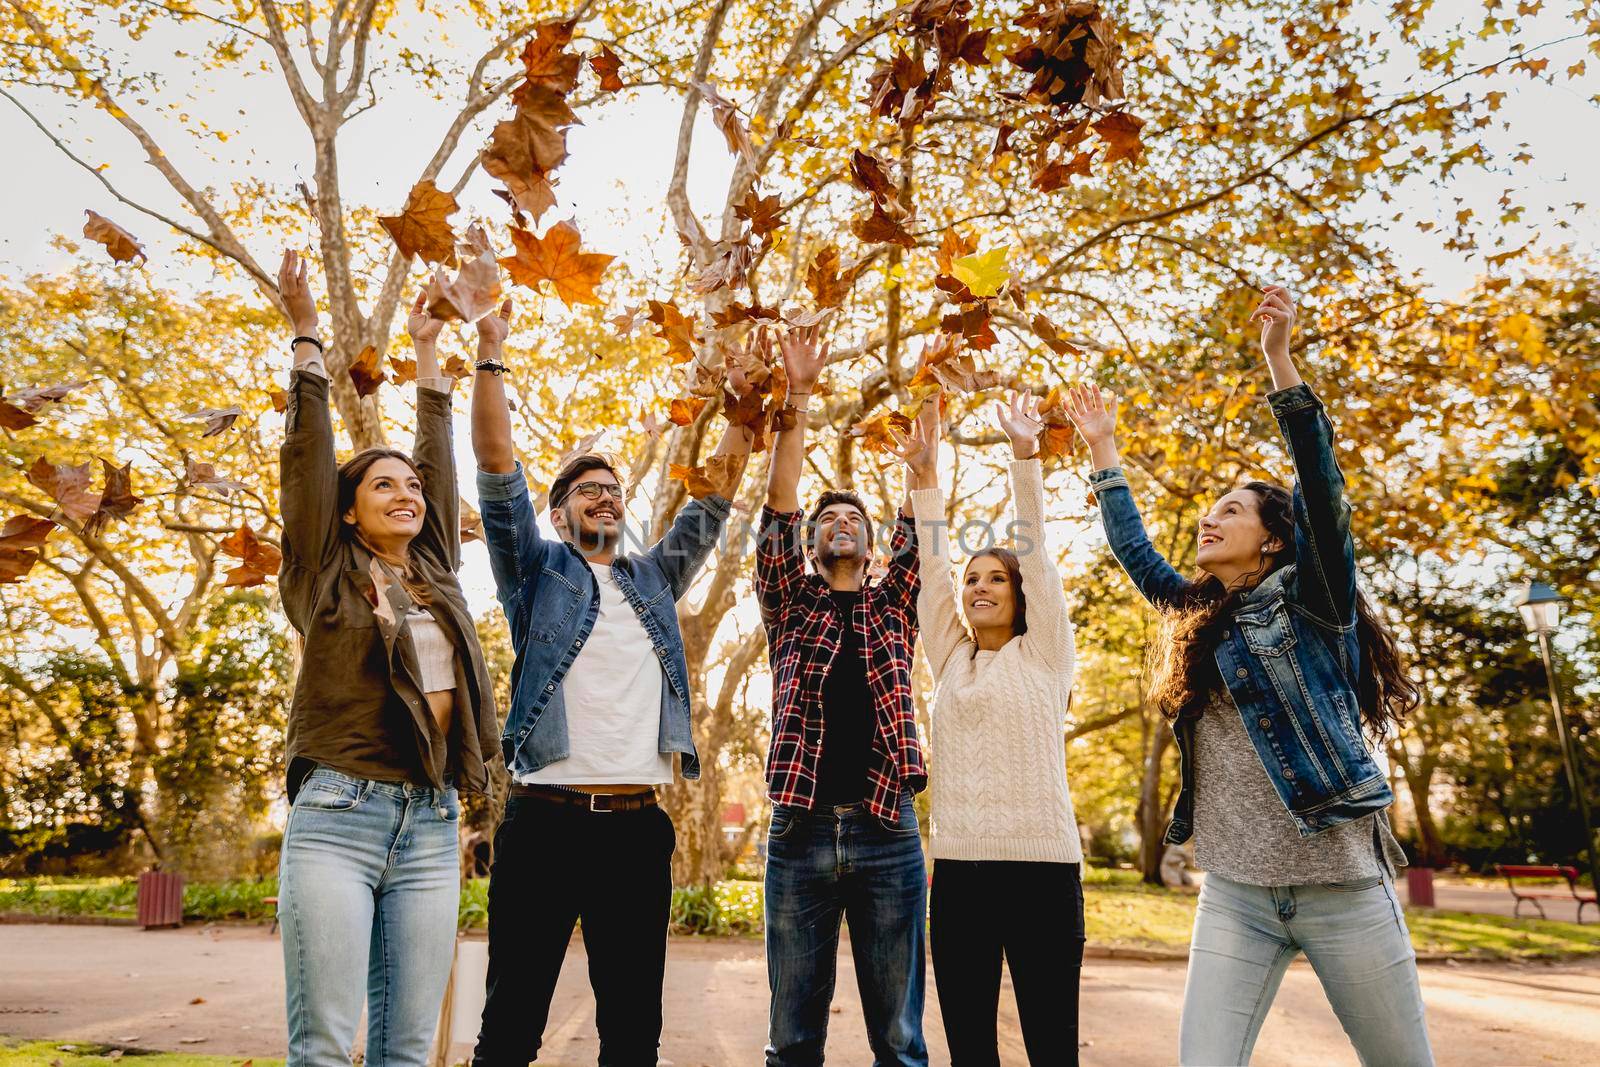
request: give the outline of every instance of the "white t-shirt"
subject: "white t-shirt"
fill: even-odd
[[[658,751],[664,673],[647,632],[615,581],[610,565],[589,563],[599,586],[599,611],[591,633],[561,682],[569,737],[569,757],[517,778],[524,784],[669,784],[675,779],[672,755]]]

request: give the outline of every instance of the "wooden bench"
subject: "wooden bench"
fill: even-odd
[[[272,922],[269,931],[269,935],[277,932],[279,925],[279,919],[277,913],[278,898],[275,896],[270,897],[266,897],[262,899],[263,904],[271,905],[274,909]]]
[[[1578,904],[1577,921],[1582,924],[1584,906],[1595,905],[1599,914],[1600,908],[1594,891],[1581,891],[1578,884],[1578,871],[1575,867],[1560,865],[1507,865],[1495,864],[1496,871],[1505,877],[1516,902],[1514,916],[1519,915],[1522,902],[1532,903],[1542,919],[1546,917],[1540,899],[1575,899]],[[1568,885],[1565,892],[1557,888],[1518,888],[1517,879],[1548,879],[1563,878]]]

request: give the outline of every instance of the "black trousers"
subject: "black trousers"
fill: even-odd
[[[662,1021],[662,994],[671,893],[670,861],[676,838],[670,818],[657,806],[633,812],[597,813],[537,798],[512,796],[496,838],[488,906],[489,951],[485,1007],[473,1067],[523,1067],[537,1058],[557,981],[575,923],[581,920],[591,986],[595,994],[600,1067],[656,1067]]]
[[[1078,1064],[1079,981],[1084,949],[1084,903],[1079,864],[1039,862],[935,860],[931,894],[930,938],[937,993],[953,1067],[999,1067],[997,1023],[1002,957],[1009,966],[1028,1058],[1032,1067],[1055,1067]]]

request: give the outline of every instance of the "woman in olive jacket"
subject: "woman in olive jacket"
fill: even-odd
[[[418,357],[417,431],[413,457],[393,448],[368,448],[337,466],[317,312],[299,256],[285,252],[278,283],[296,333],[281,463],[283,546],[280,591],[286,614],[305,642],[288,723],[288,789],[291,807],[280,859],[279,915],[283,933],[291,1065],[350,1062],[365,989],[369,1017],[365,1061],[387,1065],[425,1064],[453,958],[459,893],[458,790],[483,791],[487,785],[486,758],[497,749],[493,695],[469,610],[455,572],[460,564],[458,500],[451,431],[450,379],[439,375],[435,344],[443,323],[429,315],[420,296],[407,323]],[[479,330],[505,330],[509,307]]]

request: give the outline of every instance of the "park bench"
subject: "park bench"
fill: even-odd
[[[1507,865],[1495,864],[1497,872],[1505,877],[1516,902],[1514,916],[1519,915],[1522,902],[1532,903],[1542,918],[1546,917],[1540,899],[1565,899],[1569,896],[1578,902],[1577,922],[1582,923],[1583,910],[1586,905],[1594,905],[1600,911],[1595,892],[1581,892],[1578,883],[1578,872],[1575,867],[1560,865]],[[1567,892],[1557,888],[1518,888],[1517,879],[1549,879],[1562,878],[1567,882]]]
[[[263,904],[272,906],[273,910],[273,916],[271,926],[269,930],[269,935],[277,932],[279,925],[279,918],[277,912],[278,897],[274,896],[263,898]]]

